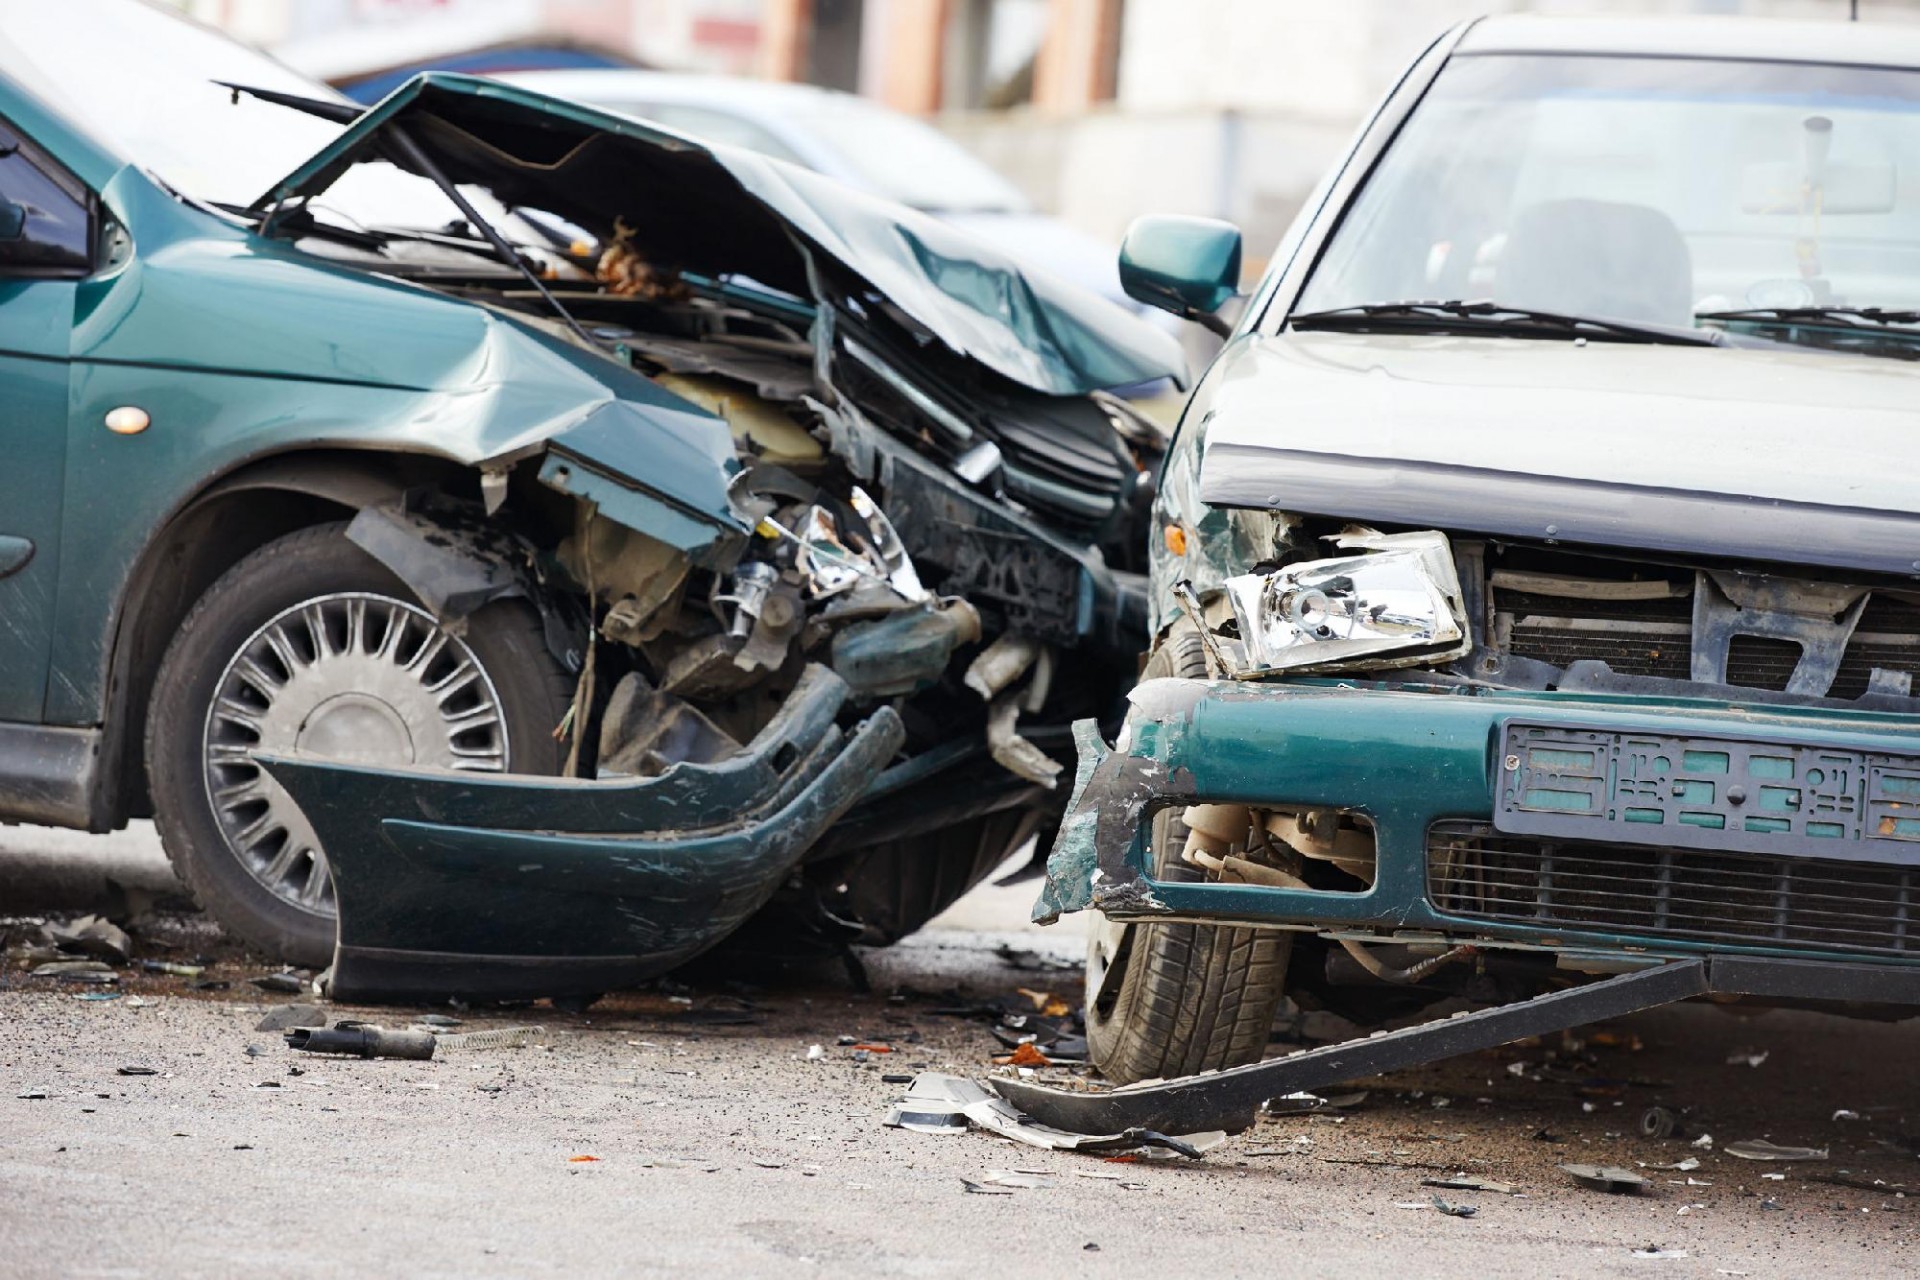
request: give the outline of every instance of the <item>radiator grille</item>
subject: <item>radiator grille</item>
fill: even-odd
[[[1781,858],[1503,835],[1480,823],[1443,821],[1429,830],[1428,889],[1435,908],[1446,913],[1553,928],[1601,930],[1658,938],[1895,955],[1920,954],[1920,924],[1914,921],[1920,869],[1800,858]]]
[[[1497,608],[1510,620],[1506,639],[1512,653],[1563,668],[1578,660],[1602,660],[1617,674],[1687,680],[1691,672],[1691,600],[1683,597],[1638,601],[1579,601],[1505,590],[1496,592]],[[1903,602],[1876,596],[1871,600],[1848,646],[1828,696],[1852,701],[1866,692],[1873,668],[1910,673],[1920,691],[1920,610]],[[1800,657],[1800,647],[1792,641],[1737,634],[1730,647],[1726,682],[1737,687],[1784,691]]]

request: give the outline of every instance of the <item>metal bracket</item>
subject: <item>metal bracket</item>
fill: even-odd
[[[1705,961],[1685,959],[1506,1005],[1454,1015],[1449,1018],[1224,1071],[1096,1093],[1055,1089],[1016,1079],[992,1078],[990,1084],[1031,1119],[1074,1133],[1107,1133],[1140,1127],[1174,1135],[1219,1130],[1238,1133],[1252,1126],[1267,1099],[1484,1049],[1707,994],[1709,986]]]

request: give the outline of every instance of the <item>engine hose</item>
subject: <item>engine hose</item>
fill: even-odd
[[[1448,964],[1478,954],[1478,948],[1470,944],[1464,944],[1405,968],[1399,968],[1387,965],[1380,960],[1361,943],[1350,939],[1337,939],[1341,947],[1367,972],[1380,980],[1397,985],[1408,985],[1417,983]]]

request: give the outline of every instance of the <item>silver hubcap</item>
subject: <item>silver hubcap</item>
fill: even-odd
[[[254,761],[251,752],[300,753],[368,765],[410,765],[499,773],[508,767],[508,743],[497,692],[469,648],[414,605],[371,593],[338,593],[307,600],[276,615],[249,638],[225,666],[202,735],[207,797],[231,851],[256,879],[280,898],[316,913],[331,914],[334,902],[326,857],[307,821],[292,800]]]

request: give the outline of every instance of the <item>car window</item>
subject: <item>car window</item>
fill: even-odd
[[[91,222],[89,204],[83,189],[5,124],[0,122],[0,274],[74,273],[86,270],[91,260]]]
[[[720,110],[682,103],[626,101],[597,101],[590,104],[606,110],[640,118],[705,141],[742,148],[788,162],[805,165],[805,161],[768,130],[743,116]]]
[[[1696,312],[1785,305],[1912,307],[1920,303],[1920,165],[1920,72],[1775,63],[1612,57],[1481,55],[1458,57],[1448,65],[1350,207],[1300,298],[1299,312],[1416,299],[1482,298],[1543,310],[1690,324]]]

